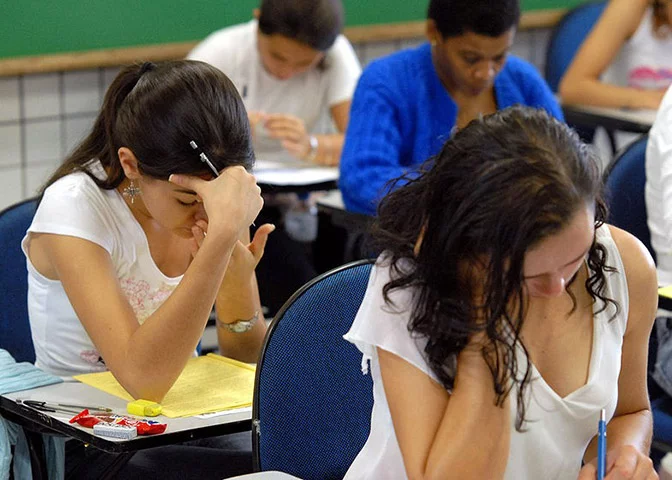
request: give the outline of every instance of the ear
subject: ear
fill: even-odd
[[[438,29],[434,20],[432,19],[427,19],[425,32],[429,42],[433,45],[437,44],[442,38],[442,36]]]
[[[252,14],[253,12],[253,17],[258,20],[260,16],[260,9],[258,8],[254,8]]]
[[[117,151],[120,163],[122,167],[127,178],[133,180],[137,180],[141,178],[141,174],[138,167],[138,162],[137,158],[134,154],[128,147],[122,147]]]

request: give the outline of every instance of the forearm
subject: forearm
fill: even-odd
[[[648,408],[640,411],[615,417],[609,422],[607,429],[607,442],[609,451],[616,447],[629,445],[634,447],[645,455],[649,454],[651,443],[653,425],[652,414]],[[597,455],[597,438],[595,437],[590,443],[584,455],[584,462],[588,463],[595,459]]]
[[[156,400],[161,400],[176,380],[193,352],[203,332],[231,255],[232,247],[220,238],[207,238],[184,275],[183,279],[163,304],[138,327],[129,338],[122,368],[108,365],[122,385],[135,397]]]
[[[261,308],[256,278],[253,273],[252,278],[242,282],[235,278],[229,278],[227,273],[216,297],[216,312],[218,320],[217,334],[221,354],[244,362],[253,363],[257,361],[260,348],[263,341],[266,329],[265,321]],[[248,320],[256,315],[256,320],[251,330],[243,333],[232,332],[223,325],[241,320]]]
[[[339,164],[344,141],[344,136],[341,132],[337,134],[333,134],[315,135],[318,146],[314,162],[320,165],[335,166]]]
[[[427,460],[426,478],[485,478],[492,479],[503,478],[509,454],[511,430],[510,400],[507,398],[502,406],[495,406],[495,396],[491,374],[482,358],[478,358],[479,365],[474,368],[459,368],[454,389]]]
[[[656,109],[660,100],[656,100],[661,94],[655,91],[643,90],[603,83],[596,79],[583,79],[563,81],[560,87],[560,94],[563,104],[572,105],[589,105],[601,107],[643,109]]]

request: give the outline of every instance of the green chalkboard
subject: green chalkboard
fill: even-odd
[[[259,4],[258,0],[5,0],[0,3],[0,58],[4,58],[86,51],[108,48],[116,48],[198,40],[220,27],[245,21],[251,18],[252,10]],[[347,16],[347,25],[383,24],[421,20],[425,15],[427,0],[344,0]],[[579,4],[586,0],[521,0],[524,11],[564,8]]]

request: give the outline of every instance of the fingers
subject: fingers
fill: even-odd
[[[201,191],[203,184],[207,183],[207,180],[202,179],[198,177],[188,175],[176,174],[170,174],[168,181],[176,185],[180,186],[198,193]]]
[[[597,470],[594,464],[588,462],[580,471],[577,480],[595,480],[597,475]]]
[[[251,243],[249,244],[248,248],[254,257],[257,264],[260,261],[263,255],[268,238],[271,232],[275,231],[275,225],[271,224],[265,224],[258,228]]]

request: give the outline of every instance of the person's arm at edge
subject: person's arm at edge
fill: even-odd
[[[629,311],[627,325],[623,340],[621,367],[618,384],[618,403],[613,417],[607,427],[608,450],[607,465],[608,478],[612,470],[629,470],[631,461],[650,462],[648,458],[652,434],[652,415],[648,396],[647,379],[648,342],[656,313],[658,296],[655,265],[650,255],[642,243],[630,234],[615,227],[610,226],[611,233],[623,260],[628,287],[629,303]],[[596,465],[597,441],[595,437],[589,445],[584,456],[585,463]],[[584,467],[579,478],[594,478],[593,466]]]
[[[663,216],[663,225],[660,226],[668,237],[672,237],[672,86],[666,94],[665,98],[658,111],[654,125],[650,132],[646,155],[647,171],[652,168],[655,176],[659,179],[662,196],[662,206]],[[667,252],[672,251],[672,245],[668,245]]]
[[[662,92],[655,90],[643,90],[604,83],[599,79],[616,57],[623,44],[636,32],[650,4],[649,0],[611,0],[593,29],[584,42],[566,72],[559,86],[559,92],[563,103],[589,105],[619,108],[644,108],[653,109],[657,108],[662,98]]]

